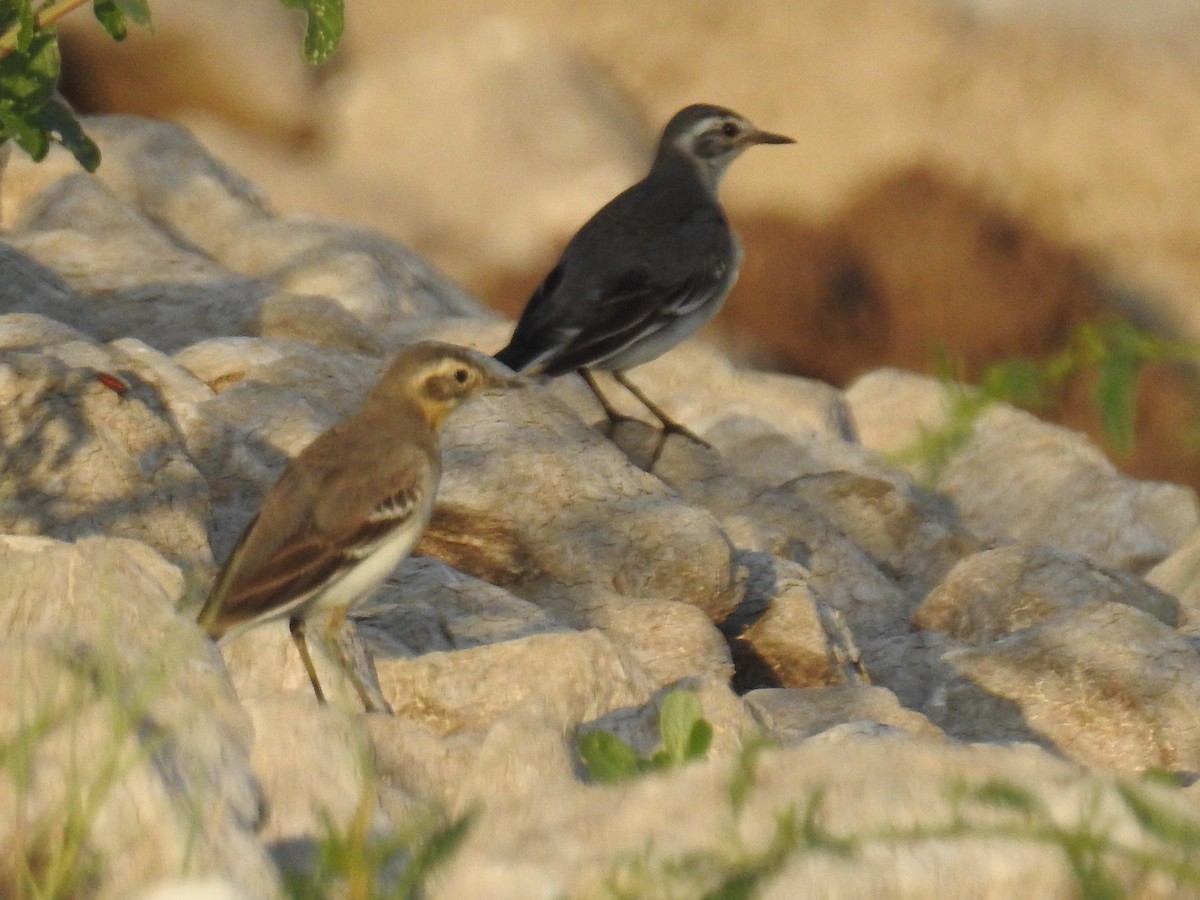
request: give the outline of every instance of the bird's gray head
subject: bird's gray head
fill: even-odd
[[[658,148],[658,160],[683,157],[697,168],[705,181],[714,192],[728,164],[747,148],[756,144],[787,144],[796,142],[792,138],[760,130],[749,121],[730,109],[708,104],[697,104],[687,107],[675,114],[665,128]]]
[[[439,342],[427,341],[409,347],[399,353],[368,398],[368,403],[413,403],[432,426],[439,426],[447,413],[463,401],[480,392],[518,386],[524,383],[488,356],[467,348]]]

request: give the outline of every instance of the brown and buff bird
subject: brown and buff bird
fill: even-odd
[[[325,700],[305,639],[305,619],[317,612],[330,612],[327,634],[339,630],[348,612],[371,595],[416,545],[431,517],[441,472],[439,433],[443,420],[458,404],[481,392],[516,386],[519,382],[486,356],[461,347],[427,341],[402,350],[366,398],[359,411],[314,439],[288,466],[267,494],[224,566],[197,620],[212,638],[222,643],[261,623],[285,617],[318,699]],[[341,656],[338,660],[368,711],[380,708],[352,666]]]

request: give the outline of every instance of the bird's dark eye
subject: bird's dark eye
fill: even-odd
[[[735,123],[727,122],[720,128],[723,135],[730,138],[734,137],[740,132],[738,127]]]
[[[469,373],[467,369],[463,368],[460,368],[455,370],[453,377],[459,384],[465,384],[469,378]]]

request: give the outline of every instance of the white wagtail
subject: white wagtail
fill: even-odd
[[[655,464],[668,434],[674,432],[708,445],[649,401],[626,377],[623,371],[654,359],[687,337],[716,313],[736,279],[742,253],[739,242],[730,230],[716,193],[727,166],[750,145],[794,143],[794,139],[760,130],[732,110],[712,105],[692,105],[678,112],[665,127],[649,175],[613,199],[580,228],[525,307],[510,342],[495,358],[519,372],[552,376],[579,371],[603,407],[612,427],[624,417],[605,400],[588,368],[607,370],[662,422],[663,429],[649,465]]]
[[[402,350],[366,398],[360,410],[316,438],[289,465],[261,502],[260,508],[232,552],[197,620],[214,640],[224,641],[258,624],[285,616],[318,700],[325,700],[305,639],[305,618],[317,611],[331,612],[326,633],[336,633],[349,610],[368,597],[412,550],[430,520],[441,470],[438,434],[445,416],[460,402],[481,391],[514,386],[519,383],[486,356],[464,348],[429,341]],[[338,661],[369,711],[378,707],[352,667],[341,657]]]

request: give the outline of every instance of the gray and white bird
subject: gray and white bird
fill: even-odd
[[[692,334],[716,313],[736,280],[742,252],[718,201],[718,186],[729,164],[751,145],[795,143],[792,138],[760,130],[739,114],[718,106],[702,104],[685,107],[666,125],[648,176],[614,198],[579,229],[525,307],[509,344],[495,358],[520,373],[556,376],[579,370],[604,408],[611,425],[624,418],[606,400],[588,369],[607,370],[662,423],[663,429],[650,463],[655,464],[669,433],[681,433],[702,444],[701,439],[665,414],[626,378],[624,371],[652,360]]]
[[[459,403],[480,392],[514,386],[520,383],[486,356],[462,347],[428,341],[402,350],[369,394],[358,412],[315,438],[287,467],[268,493],[226,562],[197,620],[212,638],[221,643],[258,624],[285,616],[318,700],[325,700],[305,639],[305,618],[318,611],[332,612],[326,629],[333,634],[353,607],[370,596],[418,542],[431,517],[442,467],[438,435],[445,416]],[[341,657],[338,661],[369,711],[379,707],[353,668]]]

